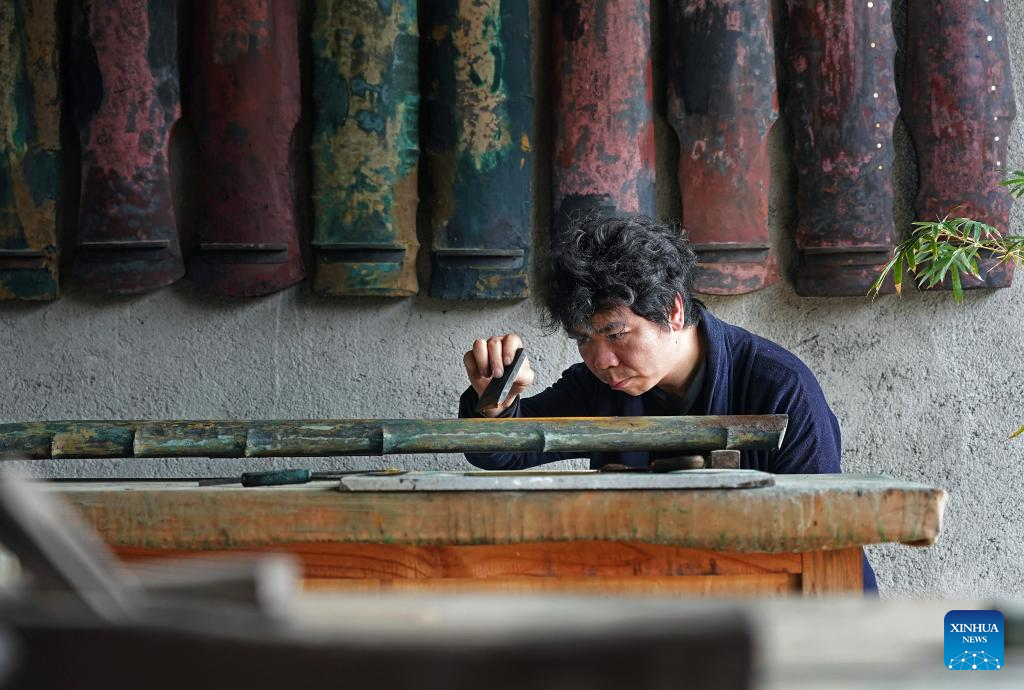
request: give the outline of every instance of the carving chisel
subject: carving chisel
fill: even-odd
[[[352,475],[385,476],[403,474],[404,470],[390,468],[380,470],[360,470],[325,472],[315,472],[308,469],[289,469],[241,473],[241,477],[203,479],[199,480],[199,486],[210,486],[240,484],[245,487],[259,487],[304,484],[313,481],[333,480]]]
[[[510,364],[505,368],[502,376],[491,380],[484,392],[480,397],[476,407],[478,413],[495,408],[507,397],[525,360],[525,348],[518,348]]]

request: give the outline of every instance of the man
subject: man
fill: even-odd
[[[741,452],[741,467],[775,473],[840,473],[841,439],[839,426],[814,375],[797,357],[776,344],[717,319],[691,294],[696,258],[681,231],[642,216],[625,217],[588,217],[568,227],[554,250],[544,290],[547,324],[553,331],[560,328],[576,341],[583,363],[570,367],[554,385],[528,398],[519,396],[535,381],[528,360],[523,364],[507,399],[485,414],[492,417],[786,414],[790,419],[779,450]],[[500,377],[523,341],[514,333],[477,340],[463,358],[471,386],[460,399],[460,417],[474,417],[477,400],[493,377]],[[571,453],[467,453],[467,460],[483,469],[521,469],[574,456]],[[652,455],[648,452],[592,453],[592,469],[612,463],[646,467]],[[864,558],[865,591],[876,589],[874,572]]]

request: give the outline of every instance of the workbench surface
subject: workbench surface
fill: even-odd
[[[923,546],[933,543],[940,531],[946,493],[935,487],[878,476],[848,475],[778,475],[773,486],[738,489],[527,491],[339,491],[338,481],[272,488],[199,487],[193,482],[101,482],[61,483],[47,486],[68,501],[118,554],[129,560],[226,550],[287,551],[299,556],[311,585],[380,591],[429,587],[451,590],[549,591],[554,590],[617,593],[757,593],[859,591],[861,545],[894,542]]]

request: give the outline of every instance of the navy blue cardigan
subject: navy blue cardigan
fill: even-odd
[[[698,326],[705,342],[705,382],[686,415],[787,414],[789,422],[779,450],[741,452],[741,467],[783,474],[840,473],[841,437],[839,425],[813,373],[796,356],[774,343],[716,318],[699,303],[700,316]],[[637,416],[665,413],[659,400],[650,394],[635,396],[611,389],[594,376],[582,362],[569,367],[554,385],[531,397],[520,399],[501,416],[533,417],[548,416]],[[569,453],[484,453],[466,454],[467,460],[479,468],[494,470],[522,469],[581,455]],[[608,463],[648,466],[648,452],[605,453],[597,452],[590,455],[591,468],[599,468]],[[476,392],[470,387],[461,397],[459,417],[475,417]],[[865,591],[876,590],[875,575],[865,557],[864,562]]]

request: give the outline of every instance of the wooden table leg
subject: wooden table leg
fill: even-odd
[[[844,549],[802,553],[802,591],[805,596],[816,596],[836,594],[851,594],[863,592],[862,560],[860,546]]]

